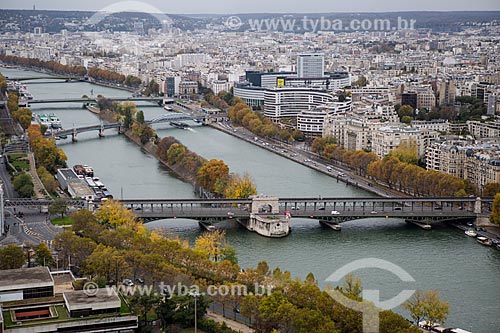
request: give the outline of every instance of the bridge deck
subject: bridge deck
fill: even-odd
[[[262,211],[258,214],[271,215],[289,214],[293,217],[306,218],[341,222],[354,219],[367,218],[396,218],[420,220],[425,219],[443,220],[473,218],[481,214],[474,213],[476,198],[321,198],[288,198],[279,200],[279,213],[273,214]],[[208,219],[249,218],[253,201],[248,199],[139,199],[137,200],[122,200],[121,203],[146,220],[180,218],[184,218],[201,220]],[[49,206],[53,201],[49,199],[11,199],[4,202],[5,207],[28,206]],[[68,200],[68,204],[80,207],[86,207],[87,202],[82,200]],[[489,205],[493,200],[488,198],[481,201]]]

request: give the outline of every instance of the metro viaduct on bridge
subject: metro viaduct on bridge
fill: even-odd
[[[232,218],[249,219],[252,211],[264,215],[279,215],[288,214],[292,217],[313,219],[338,223],[367,218],[395,218],[428,223],[440,221],[469,220],[488,215],[487,209],[492,203],[492,198],[341,198],[278,198],[268,197],[268,201],[263,203],[262,198],[257,202],[252,199],[129,199],[119,201],[125,206],[131,210],[146,222],[163,219],[174,219],[179,218],[203,221],[214,221]],[[27,199],[11,199],[3,201],[6,208],[19,206],[38,207],[50,205],[53,201],[49,199],[45,200]],[[81,208],[85,207],[91,209],[95,206],[83,200],[68,200],[69,205]]]

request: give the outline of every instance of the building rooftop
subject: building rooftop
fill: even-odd
[[[35,286],[43,286],[54,285],[54,281],[47,267],[35,267],[33,268],[25,268],[6,270],[0,270],[0,292],[3,291],[16,289],[29,288]]]
[[[84,290],[65,292],[63,294],[67,309],[71,311],[86,309],[90,309],[94,310],[120,308],[121,304],[121,301],[115,290],[111,288],[101,288],[99,289],[92,290],[90,291]]]

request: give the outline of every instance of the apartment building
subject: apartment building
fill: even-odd
[[[382,158],[390,153],[394,149],[398,148],[399,144],[406,143],[415,142],[417,146],[418,157],[420,159],[425,157],[426,148],[431,142],[439,137],[439,133],[433,131],[423,130],[406,126],[392,125],[377,128],[373,134],[372,151]]]
[[[474,144],[470,142],[460,141],[452,141],[448,142],[435,142],[428,147],[426,153],[426,169],[443,172],[463,179],[468,179],[481,189],[488,183],[496,183],[500,182],[500,144],[496,143],[486,143]]]
[[[477,139],[484,138],[496,138],[500,140],[500,121],[498,118],[496,121],[492,122],[468,121],[467,122],[467,127],[469,132],[473,137]]]
[[[450,125],[448,121],[449,120],[437,119],[435,120],[425,121],[421,121],[417,120],[411,121],[411,127],[423,130],[428,130],[442,132],[448,132],[450,129]]]
[[[336,138],[339,146],[347,150],[372,150],[372,134],[379,128],[387,125],[387,123],[366,118],[358,117],[330,116],[326,118],[323,131],[323,136],[332,136]]]

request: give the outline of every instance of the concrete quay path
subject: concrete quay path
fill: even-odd
[[[226,318],[219,314],[217,314],[211,311],[207,311],[206,318],[211,319],[219,323],[225,322],[227,326],[233,330],[234,330],[241,333],[254,333],[255,331],[249,327],[241,323]]]

